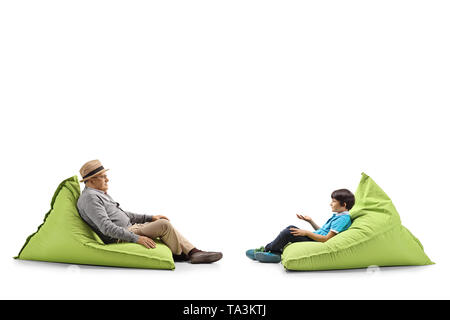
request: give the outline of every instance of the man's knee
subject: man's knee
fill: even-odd
[[[173,228],[173,227],[169,221],[165,219],[160,219],[153,222],[155,224],[164,230],[168,230]]]

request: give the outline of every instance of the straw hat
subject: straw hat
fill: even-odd
[[[80,182],[84,182],[85,181],[101,174],[109,170],[110,169],[105,169],[99,160],[91,160],[83,165],[79,171],[82,177],[82,181],[81,179]]]

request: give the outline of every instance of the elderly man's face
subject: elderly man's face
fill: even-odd
[[[108,189],[108,184],[109,179],[108,179],[106,174],[104,174],[92,178],[87,181],[89,181],[89,185],[87,186],[106,192]]]

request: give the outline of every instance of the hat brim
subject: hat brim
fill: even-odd
[[[109,170],[110,169],[104,169],[98,172],[93,175],[79,181],[80,182],[84,182],[97,176]]]

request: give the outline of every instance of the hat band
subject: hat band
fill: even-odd
[[[85,179],[99,172],[105,168],[102,166],[99,167],[90,172],[84,176],[83,175],[83,179]]]

